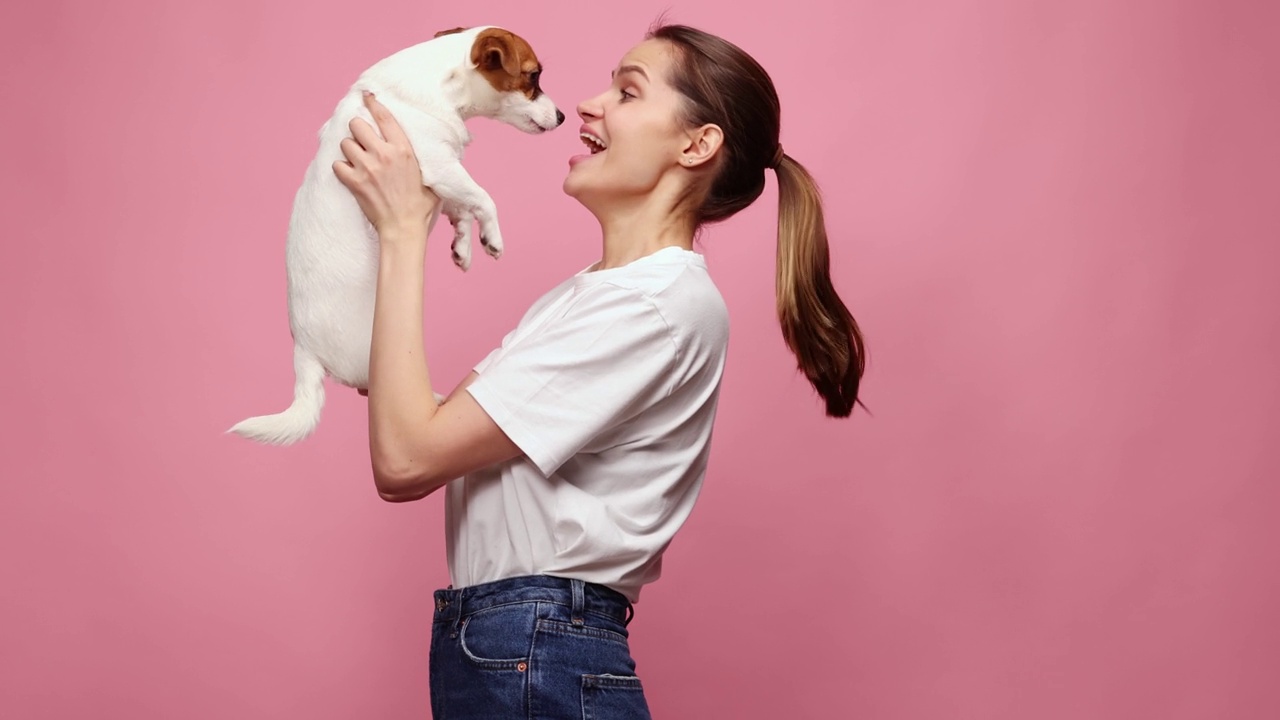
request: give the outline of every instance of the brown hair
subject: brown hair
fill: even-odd
[[[685,98],[685,121],[693,127],[712,123],[722,128],[723,142],[709,180],[700,187],[692,188],[694,226],[699,227],[727,219],[749,205],[764,191],[766,169],[775,168],[779,189],[778,233],[776,282],[777,310],[784,340],[797,359],[798,366],[825,401],[827,416],[848,417],[855,405],[865,365],[863,337],[853,317],[836,292],[830,279],[828,242],[819,187],[804,167],[781,151],[780,140],[780,102],[768,73],[744,51],[719,37],[682,25],[667,25],[660,22],[647,35],[670,43],[676,49],[675,71],[667,80]]]

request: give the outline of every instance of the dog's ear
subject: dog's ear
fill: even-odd
[[[472,62],[482,69],[489,71],[496,71],[500,70],[513,77],[520,75],[520,62],[512,42],[510,33],[501,30],[491,29],[480,34],[473,45]]]
[[[465,31],[468,28],[458,27],[453,29],[438,31],[433,37],[433,39],[441,37],[447,35],[454,34]]]

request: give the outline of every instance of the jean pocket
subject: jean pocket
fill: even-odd
[[[581,698],[583,720],[650,720],[651,717],[639,678],[634,676],[604,675],[583,675],[582,679]]]
[[[540,630],[551,634],[597,640],[603,640],[619,644],[625,648],[629,648],[628,638],[625,634],[604,628],[590,625],[581,625],[556,620],[544,619],[538,623]]]
[[[461,649],[468,660],[481,667],[492,669],[523,669],[518,666],[528,661],[537,622],[537,602],[520,602],[483,609],[464,618],[459,635]]]

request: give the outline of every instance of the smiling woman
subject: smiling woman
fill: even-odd
[[[366,125],[357,129],[342,176],[379,232],[381,246],[370,370],[370,450],[377,491],[388,501],[418,500],[445,486],[448,563],[454,586],[437,592],[430,660],[432,707],[437,718],[649,717],[644,692],[628,647],[628,624],[642,587],[660,576],[662,555],[693,509],[705,472],[728,340],[728,311],[692,239],[701,226],[730,217],[760,196],[768,168],[777,171],[781,196],[778,236],[778,312],[786,340],[832,416],[848,417],[856,402],[864,354],[857,326],[830,283],[824,220],[813,179],[779,147],[779,102],[767,73],[731,43],[691,28],[664,25],[624,55],[605,90],[577,106],[588,153],[572,157],[563,189],[598,219],[602,235],[601,258],[550,289],[438,408],[422,349],[423,258],[435,197],[424,188],[408,142],[384,107],[368,101],[385,141]]]

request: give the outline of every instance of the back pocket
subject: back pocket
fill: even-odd
[[[582,675],[582,712],[583,720],[650,720],[651,717],[639,678],[634,676],[602,675]]]

